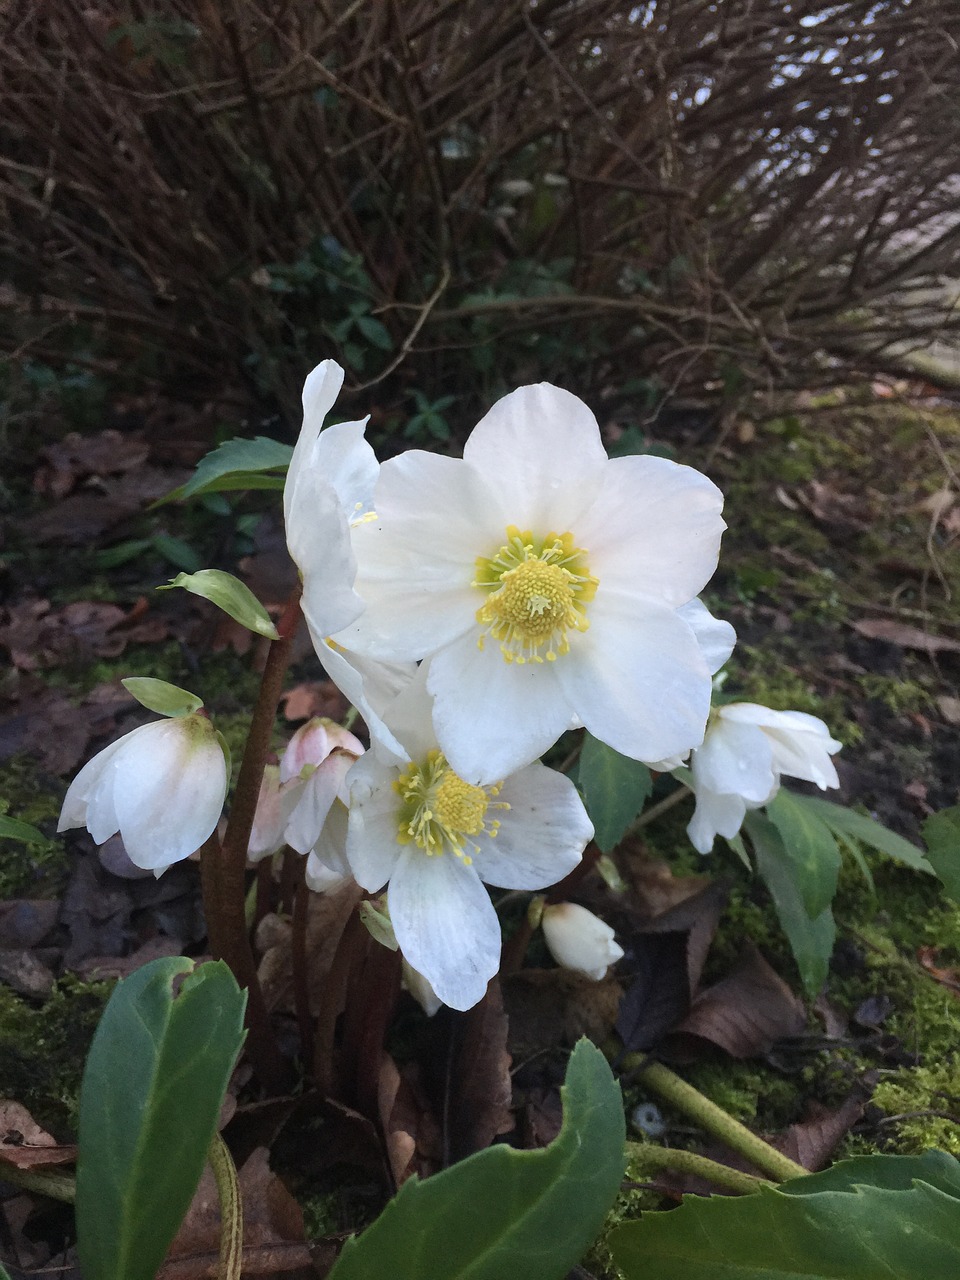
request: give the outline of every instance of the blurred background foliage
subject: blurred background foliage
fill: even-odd
[[[303,373],[325,355],[343,362],[358,403],[401,408],[424,441],[445,441],[451,427],[515,384],[548,378],[652,416],[674,394],[730,398],[754,387],[808,388],[873,368],[903,370],[932,334],[950,342],[959,265],[960,9],[953,0],[796,0],[650,0],[632,5],[603,0],[127,0],[11,1],[0,16],[0,268],[0,345],[27,382],[55,378],[81,400],[108,378],[296,417]]]

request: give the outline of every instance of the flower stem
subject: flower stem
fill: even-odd
[[[627,1070],[635,1070],[634,1079],[648,1087],[771,1178],[778,1182],[807,1175],[809,1171],[778,1151],[661,1063],[650,1062],[641,1054],[627,1054],[621,1065]]]
[[[309,915],[310,891],[305,881],[306,857],[294,855],[297,859],[297,881],[294,891],[292,918],[292,967],[294,1000],[301,1044],[301,1059],[306,1071],[312,1067],[314,1052],[313,1020],[311,1015],[308,976],[307,932]]]
[[[768,1187],[776,1185],[770,1181],[719,1163],[699,1154],[684,1150],[661,1147],[655,1144],[626,1142],[628,1160],[642,1171],[660,1172],[670,1171],[699,1177],[717,1186],[739,1194],[749,1194],[761,1187]]]
[[[239,984],[248,990],[246,1021],[249,1034],[246,1047],[258,1076],[267,1088],[278,1091],[286,1074],[263,997],[246,923],[245,905],[247,852],[267,753],[270,745],[280,695],[299,618],[299,587],[289,600],[278,624],[279,639],[271,644],[249,730],[227,828],[222,845],[212,836],[201,853],[203,895],[211,952],[228,963]]]
[[[243,1206],[237,1171],[230,1152],[219,1133],[213,1137],[208,1153],[208,1158],[216,1183],[221,1216],[220,1259],[218,1274],[219,1280],[240,1280],[243,1257]]]
[[[641,829],[652,821],[671,809],[692,793],[691,789],[684,784],[680,784],[677,788],[655,804],[642,812],[638,819],[633,823],[630,829],[631,833]]]

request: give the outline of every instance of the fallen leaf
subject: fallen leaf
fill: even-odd
[[[308,720],[316,716],[327,717],[336,721],[341,721],[349,706],[348,701],[336,686],[328,680],[300,683],[281,695],[280,701],[284,717],[289,722],[296,722]]]
[[[937,982],[951,990],[960,993],[960,973],[957,969],[939,967],[936,962],[939,956],[941,948],[933,946],[920,946],[917,951],[917,956],[921,965]]]
[[[383,1130],[387,1156],[395,1186],[399,1187],[413,1173],[422,1178],[440,1170],[443,1165],[443,1137],[440,1126],[423,1085],[419,1065],[411,1061],[399,1072],[391,1056],[384,1052],[381,1062],[379,1099],[381,1126]]]
[[[564,969],[530,969],[522,969],[502,980],[504,1006],[509,1019],[508,1049],[516,1062],[542,1051],[544,1045],[573,1045],[582,1034],[601,1044],[614,1028],[624,988],[616,978],[609,976],[598,982]]]
[[[121,473],[142,466],[149,454],[149,445],[139,437],[112,430],[106,430],[93,435],[71,432],[60,441],[42,449],[40,455],[44,461],[34,474],[33,487],[35,492],[62,498],[74,488],[79,480],[89,476]]]
[[[803,1004],[764,959],[754,944],[745,941],[740,962],[730,974],[697,996],[687,1017],[676,1027],[669,1040],[670,1048],[686,1058],[696,1041],[706,1041],[722,1049],[733,1058],[755,1057],[766,1053],[778,1039],[800,1035],[806,1020]]]
[[[257,1148],[239,1170],[239,1187],[243,1205],[243,1234],[242,1275],[258,1275],[315,1277],[311,1256],[305,1240],[302,1210],[279,1178],[269,1168],[267,1148]],[[208,1165],[184,1221],[157,1276],[157,1280],[198,1280],[202,1277],[215,1277],[218,1273],[221,1216],[215,1181]]]
[[[837,1109],[830,1110],[815,1100],[808,1101],[804,1119],[790,1126],[772,1145],[812,1173],[824,1168],[840,1141],[861,1117],[866,1099],[852,1093]]]
[[[11,1100],[0,1100],[0,1161],[19,1169],[28,1169],[71,1162],[76,1159],[77,1149],[75,1145],[61,1145],[37,1124],[28,1110],[19,1103]]]
[[[20,995],[35,999],[41,999],[50,994],[54,984],[55,976],[51,969],[39,959],[32,951],[24,949],[0,950],[0,981]]]
[[[821,482],[813,480],[797,492],[797,499],[817,521],[839,532],[861,532],[870,527],[872,512],[862,493],[842,493]]]
[[[59,913],[59,903],[54,900],[18,899],[0,903],[0,948],[29,948],[37,946],[55,926]]]
[[[646,1052],[653,1048],[668,1031],[681,1021],[689,1010],[691,993],[687,961],[687,932],[668,932],[656,934],[637,934],[631,940],[621,978],[629,983],[619,1009],[615,1027],[628,1052]]]
[[[876,618],[857,621],[852,624],[854,630],[866,638],[880,640],[903,647],[925,651],[929,653],[944,652],[960,652],[960,641],[952,640],[946,637],[932,635],[920,629],[894,619]]]

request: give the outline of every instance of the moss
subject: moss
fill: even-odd
[[[62,1141],[72,1140],[77,1130],[79,1091],[83,1067],[93,1034],[112,988],[110,983],[90,983],[68,976],[58,982],[49,998],[39,1008],[20,998],[4,987],[0,987],[0,1075],[5,1093],[21,1102],[30,1110],[36,1121]]]
[[[933,701],[931,694],[919,681],[868,673],[856,677],[855,683],[863,692],[866,697],[878,699],[892,712],[898,715],[908,712],[921,712],[929,709]]]
[[[960,1156],[960,1064],[952,1057],[948,1060],[925,1066],[919,1066],[880,1082],[874,1093],[873,1102],[887,1113],[887,1119],[895,1120],[896,1147],[899,1154],[918,1154],[934,1146]],[[957,1119],[948,1118],[952,1113]]]

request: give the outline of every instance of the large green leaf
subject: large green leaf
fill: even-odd
[[[960,804],[944,810],[928,818],[923,824],[923,835],[928,847],[929,862],[944,886],[949,897],[960,903]]]
[[[806,991],[812,996],[817,994],[825,981],[836,935],[835,923],[829,905],[817,917],[811,917],[807,911],[796,879],[796,865],[788,858],[778,831],[770,821],[758,812],[747,814],[744,825],[753,846],[758,871],[770,891],[780,924],[788,938]]]
[[[152,1280],[186,1211],[198,1183],[217,1122],[224,1091],[242,1043],[245,996],[222,961],[195,967],[190,959],[173,957],[153,961],[116,986],[93,1040],[81,1087],[76,1207],[79,1257],[85,1280]],[[174,978],[188,974],[175,998],[173,992]]]
[[[960,1201],[957,1169],[942,1164],[945,1158],[868,1157],[838,1165],[834,1169],[738,1199],[687,1197],[680,1208],[669,1213],[654,1213],[615,1229],[610,1238],[612,1254],[627,1280],[807,1280],[931,1280],[960,1275]],[[899,1170],[890,1163],[901,1160]]]
[[[869,817],[856,811],[813,796],[801,796],[793,794],[792,799],[817,816],[836,833],[853,838],[868,846],[897,860],[914,869],[929,873],[931,868],[921,849]]]
[[[595,840],[602,852],[608,852],[617,845],[640,812],[653,787],[649,769],[645,765],[622,755],[586,732],[579,763],[578,781],[589,816],[595,827]]]
[[[561,1280],[593,1241],[620,1186],[625,1161],[622,1099],[603,1055],[590,1042],[581,1039],[572,1054],[563,1091],[565,1122],[553,1144],[541,1151],[518,1151],[503,1145],[492,1147],[425,1181],[410,1178],[372,1226],[347,1242],[329,1280],[502,1280],[513,1276],[529,1280]]]
[[[831,905],[836,889],[842,859],[835,837],[824,821],[796,795],[782,788],[773,800],[766,805],[767,816],[777,829],[794,872],[793,878],[808,916],[815,918]]]
[[[193,476],[184,484],[161,499],[160,503],[197,496],[204,493],[240,489],[283,488],[283,477],[293,453],[292,447],[266,437],[258,437],[252,440],[237,438],[225,442],[209,453],[199,462]]]

